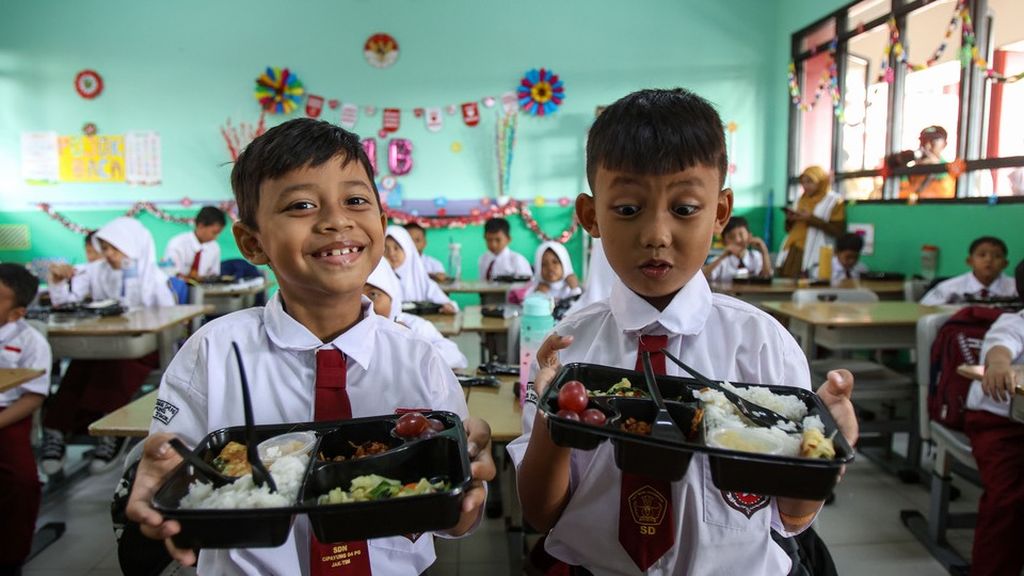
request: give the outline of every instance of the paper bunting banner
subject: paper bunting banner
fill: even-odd
[[[341,110],[341,117],[340,122],[341,126],[347,129],[353,129],[358,120],[359,112],[358,106],[354,104],[343,104]]]
[[[399,108],[385,108],[383,111],[382,131],[389,132],[395,132],[400,128],[401,112]]]
[[[286,68],[267,67],[266,71],[257,78],[254,95],[264,111],[274,114],[289,114],[297,108],[304,93],[304,87],[300,80]]]
[[[328,105],[331,110],[335,110],[339,108],[340,104],[339,100],[335,99],[332,99],[328,101]]]
[[[427,130],[434,133],[439,132],[443,126],[443,116],[441,108],[437,107],[425,109],[425,121]]]
[[[462,103],[461,107],[463,119],[466,125],[470,127],[478,126],[480,120],[478,104],[475,102]]]
[[[307,99],[306,108],[306,113],[309,118],[318,118],[321,114],[324,102],[324,98],[316,95],[310,94]]]
[[[516,111],[518,106],[518,99],[516,93],[512,91],[508,91],[501,95],[501,102],[504,114],[510,114]]]

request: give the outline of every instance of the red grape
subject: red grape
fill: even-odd
[[[428,426],[423,432],[418,435],[418,439],[426,439],[431,438],[437,435],[438,433],[436,430]]]
[[[586,389],[581,382],[573,380],[565,383],[558,392],[558,405],[560,409],[579,413],[586,409],[589,400]]]
[[[588,408],[581,413],[581,420],[589,425],[598,426],[604,426],[606,422],[606,415],[601,410],[594,408]]]
[[[446,427],[444,423],[437,419],[432,418],[428,418],[428,423],[430,428],[437,432],[443,431]]]
[[[556,416],[562,418],[570,420],[579,421],[580,419],[579,414],[573,411],[563,409],[557,412]]]
[[[411,438],[419,436],[422,432],[430,426],[427,418],[420,413],[416,412],[411,412],[403,415],[399,418],[395,426],[395,432],[398,436],[406,438]]]

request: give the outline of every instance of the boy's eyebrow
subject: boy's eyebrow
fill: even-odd
[[[614,178],[610,185],[611,187],[620,186],[626,186],[633,185],[644,186],[644,182],[640,179],[629,176],[621,176],[621,175]]]
[[[301,183],[293,184],[286,187],[278,194],[282,196],[292,192],[306,190],[315,190],[320,188],[316,183],[308,182],[303,182]]]

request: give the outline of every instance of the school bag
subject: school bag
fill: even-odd
[[[963,431],[968,392],[972,381],[958,374],[956,369],[962,364],[982,364],[981,349],[984,337],[989,328],[1005,310],[999,308],[983,306],[968,306],[955,313],[940,329],[932,345],[930,359],[930,378],[928,396],[928,408],[930,418],[948,428]]]

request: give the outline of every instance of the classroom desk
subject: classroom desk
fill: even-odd
[[[773,315],[788,320],[791,331],[799,337],[801,346],[808,358],[814,359],[817,345],[836,351],[847,350],[907,349],[914,347],[916,342],[916,322],[923,316],[943,311],[941,307],[925,306],[911,302],[881,302],[863,303],[841,302],[819,302],[798,304],[788,301],[770,301],[761,303],[761,307]]]
[[[447,284],[440,284],[442,290],[449,294],[454,294],[458,293],[469,294],[475,293],[480,295],[481,304],[485,305],[490,304],[501,304],[506,302],[508,292],[512,290],[526,286],[526,283],[506,283],[482,281],[463,281]]]
[[[959,375],[972,380],[981,380],[984,375],[984,365],[973,365],[963,364],[957,367],[957,372]]]
[[[499,318],[482,316],[482,305],[466,306],[462,313],[463,315],[462,331],[479,333],[481,340],[481,361],[513,362],[509,355],[514,353],[513,339],[517,339],[519,331],[519,317]]]
[[[443,336],[448,337],[459,335],[463,328],[463,311],[460,311],[453,315],[445,314],[431,314],[419,316],[434,325]]]
[[[91,436],[142,437],[147,436],[153,416],[158,390],[153,390],[103,417],[89,425],[88,431]]]
[[[159,349],[161,367],[166,368],[175,352],[175,341],[184,335],[184,323],[196,317],[212,311],[212,306],[190,305],[137,309],[118,316],[85,318],[66,323],[49,321],[47,325],[47,336],[54,358],[89,359],[112,359],[139,358]]]
[[[733,296],[750,303],[757,305],[767,301],[773,301],[791,298],[796,289],[830,288],[830,286],[801,286],[795,279],[774,278],[771,284],[754,284],[723,282],[716,282],[710,283],[712,291]],[[837,288],[863,288],[873,291],[883,300],[902,300],[904,296],[904,287],[902,281],[866,281],[852,280],[841,283]]]
[[[2,368],[0,371],[0,392],[5,392],[45,374],[45,370],[26,368]]]
[[[190,287],[193,304],[207,304],[213,306],[213,311],[209,314],[222,315],[254,306],[256,296],[271,287],[273,283],[264,278],[261,282],[246,281],[229,284],[201,284]]]
[[[513,328],[518,320],[516,317],[504,318],[487,317],[482,315],[482,305],[472,305],[466,307],[462,312],[462,331],[469,332],[475,332],[485,334],[506,334],[512,326]]]

